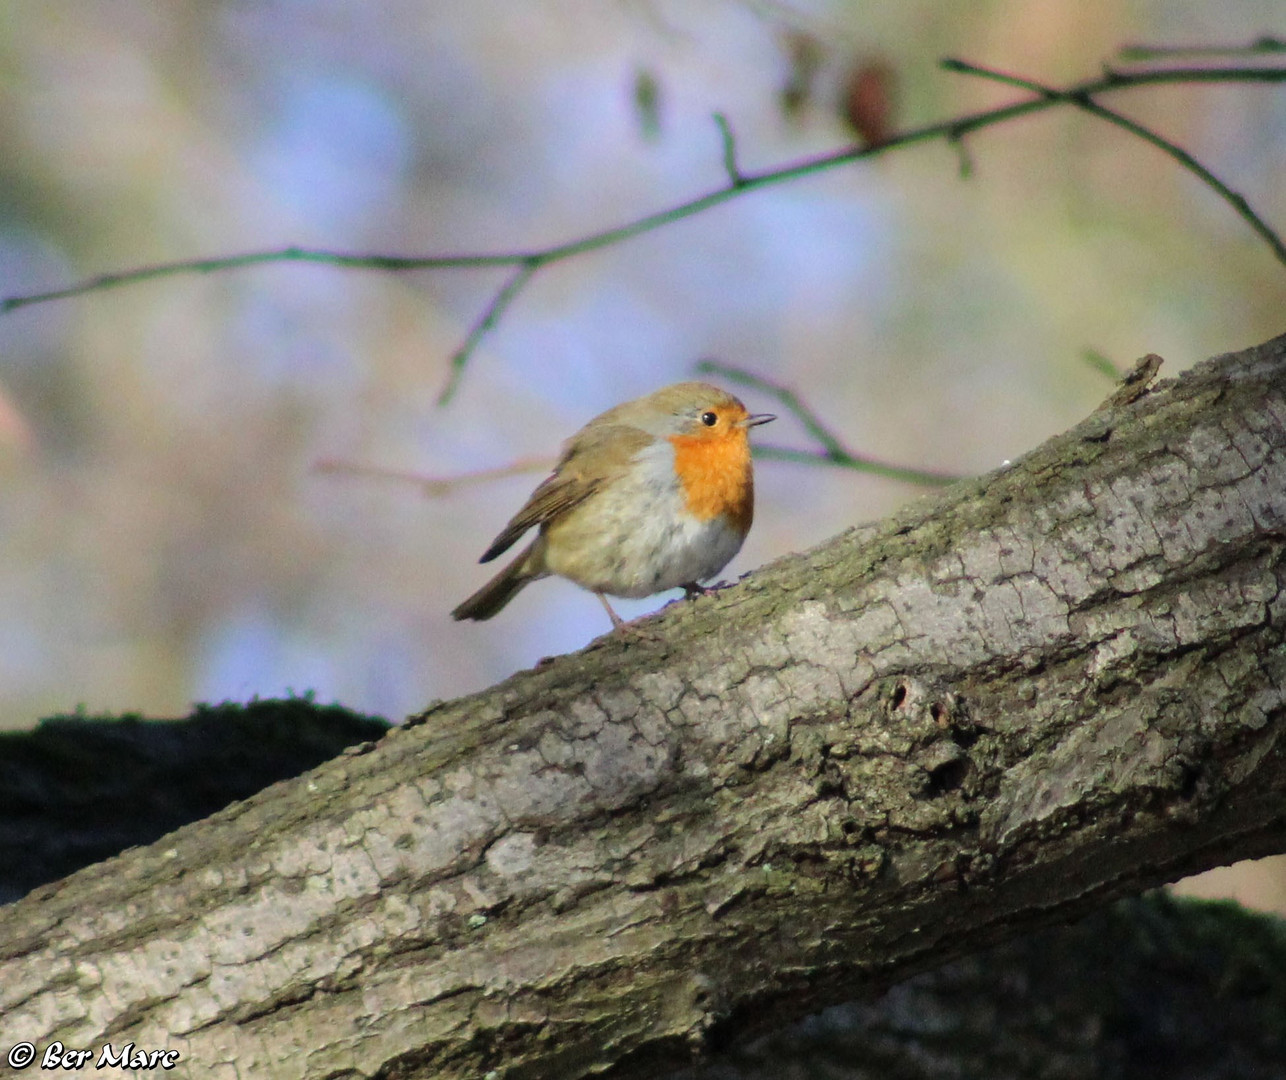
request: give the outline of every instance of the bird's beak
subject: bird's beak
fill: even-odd
[[[747,428],[771,422],[777,418],[774,414],[754,414],[747,416],[739,425]]]

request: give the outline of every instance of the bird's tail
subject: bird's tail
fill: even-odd
[[[452,611],[452,618],[456,620],[486,620],[498,613],[527,584],[547,575],[544,565],[542,542],[543,537],[538,536],[531,544],[491,580]]]

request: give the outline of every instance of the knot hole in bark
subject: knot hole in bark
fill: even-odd
[[[886,715],[891,723],[896,723],[903,734],[911,738],[917,746],[912,758],[926,775],[925,794],[932,798],[956,790],[962,786],[973,769],[968,750],[977,739],[977,734],[969,720],[966,704],[962,697],[930,677],[902,675],[892,680],[885,693]]]

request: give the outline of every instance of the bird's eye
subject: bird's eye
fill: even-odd
[[[712,411],[707,411],[702,414],[700,419],[703,424],[709,427],[715,426],[718,421],[718,417],[716,413]]]

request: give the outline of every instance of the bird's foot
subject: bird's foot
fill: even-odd
[[[696,598],[715,595],[719,591],[730,586],[726,582],[720,582],[710,586],[704,586],[698,583],[694,582],[685,584],[682,586],[685,591],[685,595],[684,599],[691,600]]]

